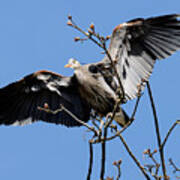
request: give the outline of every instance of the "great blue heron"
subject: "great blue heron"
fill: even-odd
[[[56,114],[48,113],[44,111],[40,111],[37,107],[43,107],[46,102],[51,110],[57,110],[61,104],[82,121],[87,122],[90,117],[90,112],[92,109],[99,114],[104,116],[113,110],[117,96],[116,91],[119,86],[120,88],[119,82],[114,74],[110,61],[107,55],[106,55],[100,62],[83,65],[81,65],[77,60],[71,59],[66,67],[71,67],[75,69],[73,77],[67,77],[48,71],[39,71],[24,77],[24,78],[5,87],[0,89],[0,124],[10,125],[13,124],[18,124],[20,125],[40,120],[52,123],[63,124],[69,127],[72,126],[81,126],[78,122],[66,112],[62,111]],[[141,18],[132,20],[117,26],[113,31],[110,44],[108,51],[114,61],[115,67],[123,86],[126,101],[135,98],[138,92],[138,87],[142,82],[142,80],[147,81],[152,72],[156,59],[163,59],[169,56],[176,51],[180,49],[180,23],[179,19],[180,15],[176,14],[168,15],[144,19]],[[116,119],[122,126],[128,121],[128,117],[124,111],[119,107],[117,114]],[[141,88],[143,89],[144,83]]]

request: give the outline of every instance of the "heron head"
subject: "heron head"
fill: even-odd
[[[77,68],[81,66],[81,65],[76,59],[70,58],[68,62],[68,64],[67,64],[63,67],[70,68],[77,69]]]

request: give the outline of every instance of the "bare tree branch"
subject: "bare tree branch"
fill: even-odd
[[[100,180],[104,180],[105,170],[106,156],[106,141],[103,141],[101,144],[102,153],[101,160],[101,167]],[[107,130],[104,130],[104,138],[106,138],[107,134]]]
[[[107,139],[108,129],[108,128],[111,124],[113,120],[116,113],[118,107],[120,103],[121,102],[117,100],[113,110],[112,115],[110,118],[110,121],[108,117],[106,117],[106,121],[104,125],[104,130],[103,139]],[[102,152],[101,167],[101,172],[100,179],[103,180],[104,178],[105,170],[106,154],[106,141],[101,141],[102,147]]]
[[[88,171],[87,180],[90,180],[92,171],[93,161],[93,145],[90,141],[89,143],[89,157],[90,155],[89,162],[89,166]]]
[[[176,125],[180,124],[180,120],[177,120],[171,127],[168,132],[163,142],[164,143],[162,143],[160,148],[163,149],[170,135],[176,126]]]
[[[143,175],[144,175],[147,180],[150,180],[150,178],[146,172],[144,168],[137,159],[132,152],[128,146],[126,142],[122,136],[123,135],[119,134],[119,137],[121,141],[126,149],[128,153],[134,161],[138,167],[141,171]]]
[[[160,165],[155,158],[154,155],[154,154],[158,153],[157,152],[156,148],[152,153],[150,149],[148,149],[144,151],[143,154],[148,155],[148,157],[152,160],[153,164],[154,165],[148,164],[144,166],[147,167],[148,172],[157,180],[159,180],[163,177],[159,176],[158,177],[158,173],[159,171]],[[155,172],[153,172],[153,170],[155,167]]]
[[[112,164],[116,167],[117,167],[118,173],[116,177],[116,180],[119,180],[121,176],[121,168],[122,160],[118,160],[120,161],[116,161]]]
[[[151,105],[153,112],[155,127],[156,131],[156,135],[159,149],[160,156],[162,168],[164,177],[165,180],[168,180],[168,177],[166,173],[166,167],[164,157],[164,150],[165,149],[161,148],[161,138],[160,133],[158,120],[155,106],[153,98],[152,93],[149,82],[147,82],[147,86],[149,97],[150,97]]]
[[[174,168],[173,173],[177,173],[175,172],[180,171],[180,168],[177,167],[171,158],[169,158],[169,162],[172,167]]]
[[[38,110],[44,111],[48,113],[55,114],[60,113],[58,112],[64,111],[68,114],[73,118],[75,119],[73,120],[75,120],[86,127],[91,131],[94,132],[95,136],[98,136],[98,132],[96,131],[94,127],[89,126],[88,124],[83,121],[79,119],[72,113],[66,108],[61,104],[60,103],[60,108],[56,110],[52,110],[48,108],[40,107],[38,105]]]

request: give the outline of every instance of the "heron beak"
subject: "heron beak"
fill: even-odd
[[[67,64],[63,67],[68,68],[72,67],[71,66],[71,64]]]

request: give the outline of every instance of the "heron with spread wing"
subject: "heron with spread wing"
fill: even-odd
[[[91,109],[92,110],[105,117],[109,112],[112,112],[117,98],[117,90],[120,86],[117,76],[114,75],[112,66],[108,56],[106,55],[100,62],[83,65],[81,65],[77,60],[71,59],[66,66],[74,69],[74,73],[72,77],[67,77],[45,70],[36,72],[26,76],[20,80],[0,89],[0,124],[9,125],[13,124],[20,125],[31,123],[40,120],[47,122],[66,125],[66,126],[70,127],[82,125],[74,119],[71,115],[64,111],[61,111],[55,114],[49,113],[38,109],[38,107],[43,107],[46,103],[51,110],[55,110],[59,108],[61,104],[79,119],[85,122],[89,121]],[[138,91],[138,86],[142,85],[141,89],[143,89],[146,83],[142,84],[142,80],[147,81],[152,72],[155,61],[166,58],[176,51],[180,49],[180,22],[178,14],[171,14],[173,15],[168,15],[144,19],[141,18],[132,20],[117,26],[113,31],[108,51],[114,62],[116,70],[121,81],[123,89],[125,101],[127,101],[137,97]],[[115,119],[120,125],[124,126],[129,120],[128,116],[122,108],[118,107]]]

